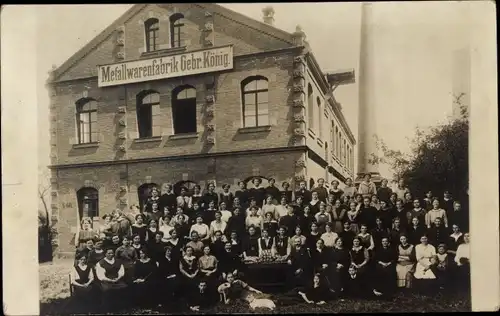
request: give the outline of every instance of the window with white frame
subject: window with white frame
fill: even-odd
[[[242,81],[241,87],[242,91],[243,122],[243,127],[247,127],[266,126],[270,124],[269,122],[268,83],[267,78],[260,76],[252,76],[254,77],[249,77]]]
[[[76,102],[76,113],[77,131],[77,135],[78,143],[80,144],[98,142],[97,121],[97,103],[94,99],[86,98],[82,98]]]

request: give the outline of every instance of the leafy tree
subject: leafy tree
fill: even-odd
[[[373,153],[370,162],[374,164],[388,164],[393,171],[394,179],[403,179],[415,196],[423,197],[426,191],[431,190],[435,196],[441,196],[445,190],[450,191],[454,197],[464,201],[468,198],[468,153],[469,123],[465,109],[463,109],[461,118],[450,121],[446,124],[433,127],[427,132],[417,128],[414,138],[410,140],[411,148],[409,153],[404,153],[399,150],[390,149],[381,139],[377,138],[377,146],[381,154],[379,157]]]

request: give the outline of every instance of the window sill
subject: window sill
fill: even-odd
[[[196,132],[197,133],[192,133],[178,134],[170,135],[169,138],[171,140],[191,139],[198,138],[198,133]]]
[[[162,140],[162,137],[160,136],[156,136],[154,137],[142,138],[138,138],[134,139],[134,143],[143,143],[158,142]]]
[[[169,48],[165,49],[161,49],[153,51],[147,52],[143,52],[141,55],[141,57],[145,57],[143,58],[150,57],[157,57],[182,52],[186,50],[186,46],[182,46],[182,47]]]
[[[94,148],[99,146],[99,142],[94,142],[90,143],[85,143],[77,144],[73,144],[73,148],[76,149],[90,148]]]
[[[271,129],[271,125],[267,125],[263,126],[247,127],[240,128],[238,129],[238,133],[246,134],[247,133],[254,133],[265,132],[269,132]]]

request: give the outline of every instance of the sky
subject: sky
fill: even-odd
[[[417,126],[425,128],[445,121],[452,111],[451,84],[451,53],[464,44],[464,35],[467,28],[464,15],[465,4],[451,2],[388,2],[373,4],[373,24],[370,29],[375,43],[374,65],[370,70],[377,73],[378,81],[371,83],[378,92],[375,102],[377,109],[377,135],[385,141],[389,147],[407,152],[409,148],[408,141]],[[37,17],[37,58],[39,122],[39,163],[46,166],[49,161],[49,126],[48,111],[49,97],[44,85],[51,67],[60,65],[127,10],[131,5],[49,5],[36,7]],[[354,68],[357,82],[359,72],[361,3],[324,3],[272,3],[275,10],[275,26],[292,33],[297,25],[301,26],[323,71]],[[335,92],[336,100],[342,104],[343,112],[355,137],[358,133],[358,98],[359,88],[357,83],[338,87]],[[261,3],[221,4],[257,20],[262,20],[262,8],[269,4]],[[381,166],[382,176],[391,176],[388,166]]]

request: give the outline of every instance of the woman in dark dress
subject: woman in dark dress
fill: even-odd
[[[202,279],[206,281],[210,287],[216,287],[216,281],[220,274],[218,268],[218,260],[215,256],[211,254],[211,249],[208,245],[203,248],[203,254],[198,260],[199,274],[198,279]]]
[[[290,255],[291,251],[291,246],[289,243],[289,238],[286,234],[286,228],[283,226],[278,229],[278,233],[276,237],[275,238],[274,243],[276,248],[276,252],[277,260],[279,261],[283,261],[287,260]]]
[[[419,245],[421,236],[423,236],[427,231],[426,227],[420,221],[418,217],[415,217],[411,219],[411,224],[409,228],[407,228],[406,233],[408,240],[409,243],[415,246],[415,245]]]
[[[141,306],[149,306],[155,302],[158,298],[156,294],[155,294],[158,283],[158,263],[151,259],[148,254],[146,248],[141,248],[139,251],[139,260],[136,261],[135,266],[134,281],[133,279],[132,288],[133,292],[138,304]]]
[[[343,231],[338,234],[340,238],[342,238],[343,243],[343,247],[346,249],[350,249],[352,246],[352,242],[356,235],[351,229],[351,224],[348,220],[343,223]]]
[[[179,259],[182,253],[182,250],[185,244],[184,240],[180,238],[176,229],[172,229],[170,233],[171,238],[170,238],[166,244],[166,246],[170,247],[171,249],[172,255],[175,259]]]
[[[259,256],[259,248],[258,241],[259,235],[258,235],[254,226],[250,226],[248,230],[248,235],[245,239],[243,245],[243,255],[244,261],[249,262],[254,262],[258,260]]]
[[[121,295],[127,286],[123,279],[125,275],[125,270],[123,264],[117,259],[115,259],[115,254],[112,248],[106,248],[105,256],[96,266],[96,274],[100,283],[101,291],[102,295],[101,296],[103,305],[113,305]]]
[[[391,208],[389,203],[381,199],[380,204],[380,208],[377,212],[377,217],[381,219],[383,227],[386,229],[390,230],[392,226],[392,221],[394,213],[394,210]]]
[[[166,245],[163,255],[159,258],[158,262],[159,266],[159,279],[160,287],[161,291],[159,291],[163,297],[161,300],[166,302],[173,301],[178,297],[179,291],[179,287],[181,283],[182,276],[180,275],[179,266],[179,258],[172,256],[172,248]]]
[[[302,215],[299,215],[299,226],[301,227],[303,234],[307,237],[310,235],[311,231],[311,226],[313,222],[316,222],[316,219],[314,215],[310,212],[310,208],[309,206],[305,206],[303,210]],[[294,214],[298,214],[296,210]]]
[[[94,277],[94,273],[92,273],[92,267],[87,264],[87,258],[85,254],[78,254],[76,258],[77,262],[74,266],[70,275],[71,285],[76,297],[81,298],[89,302],[93,301],[92,300],[92,296],[89,294],[93,291]]]
[[[377,248],[374,254],[375,271],[375,275],[373,285],[376,290],[389,298],[394,292],[397,284],[396,283],[397,276],[396,275],[396,270],[397,254],[392,246],[390,248],[389,237],[383,237],[381,241],[381,246]]]
[[[232,205],[234,200],[234,194],[228,190],[230,189],[230,184],[224,184],[222,187],[223,190],[224,191],[219,194],[219,204],[223,202],[225,203],[228,209],[232,209]]]
[[[349,252],[345,246],[344,248],[344,241],[340,236],[335,242],[335,246],[332,250],[331,257],[332,267],[329,279],[330,281],[330,288],[338,293],[342,289],[345,278],[347,274],[347,270],[351,263],[350,260],[350,256]]]
[[[239,236],[238,232],[234,231],[233,230],[230,234],[229,241],[231,245],[232,251],[238,255],[238,256],[242,256],[243,254],[243,246],[242,241]]]
[[[207,209],[209,205],[210,202],[214,202],[214,205],[219,205],[219,198],[216,192],[215,191],[215,185],[213,182],[209,182],[207,186],[208,191],[203,194],[202,201],[202,206],[201,204],[202,209]]]
[[[246,183],[242,181],[239,181],[238,184],[239,188],[235,193],[235,198],[238,198],[239,201],[241,206],[245,209],[248,205],[249,199],[249,192],[246,187]]]
[[[369,259],[369,255],[368,250],[361,245],[361,240],[358,236],[353,239],[353,245],[350,251],[349,252],[351,261],[351,265],[352,265],[357,269],[357,273],[362,274],[364,274],[365,271],[368,266]]]
[[[196,184],[193,189],[193,193],[191,197],[191,200],[194,207],[195,202],[198,206],[200,206],[202,197],[201,190],[201,189],[200,185]]]
[[[344,192],[337,186],[339,186],[339,182],[337,180],[333,180],[331,183],[332,187],[329,192],[329,194],[333,195],[333,200],[335,201],[340,200]]]
[[[188,293],[193,290],[196,282],[197,278],[199,272],[198,261],[197,257],[193,255],[193,248],[190,246],[186,246],[185,253],[180,259],[179,264],[179,270],[181,275],[182,285],[182,293]]]
[[[321,278],[320,274],[315,274],[313,277],[313,281],[311,285],[305,288],[305,290],[299,290],[298,293],[303,299],[306,303],[311,304],[323,305],[332,298],[332,294],[329,289],[329,288]]]
[[[148,227],[144,222],[144,215],[138,213],[135,217],[135,223],[131,225],[131,235],[139,235],[140,239],[140,243],[141,245],[145,245],[147,240],[147,231]]]
[[[389,229],[385,228],[381,219],[382,218],[377,217],[376,220],[376,224],[375,228],[371,231],[372,238],[375,245],[375,249],[379,248],[381,244],[382,238],[390,236]]]
[[[318,226],[316,222],[312,222],[310,228],[310,232],[308,236],[306,238],[306,247],[309,249],[314,249],[316,246],[317,241],[320,239],[322,234],[319,233]]]
[[[343,223],[347,218],[347,208],[341,203],[340,199],[337,199],[332,209],[332,215],[331,215],[333,227],[333,231],[338,234],[339,233],[343,230]]]
[[[164,249],[166,245],[162,240],[163,238],[163,232],[159,231],[157,231],[152,242],[148,243],[147,249],[148,249],[151,259],[152,259],[156,262],[158,262],[162,257],[164,253]]]
[[[283,190],[280,192],[282,196],[285,196],[286,198],[287,203],[293,202],[292,201],[292,191],[290,190],[290,186],[288,182],[283,182],[282,185]]]

